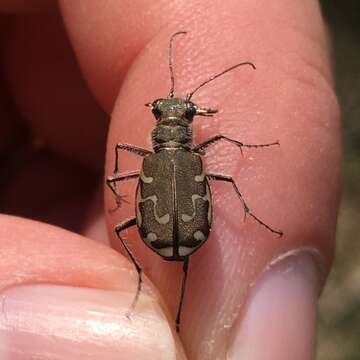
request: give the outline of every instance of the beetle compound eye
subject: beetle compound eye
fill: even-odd
[[[155,106],[155,107],[152,108],[152,112],[156,119],[160,118],[162,113],[159,108]]]
[[[196,110],[195,106],[194,106],[191,104],[190,103],[187,107],[185,114],[185,117],[189,119],[190,119],[196,115]]]

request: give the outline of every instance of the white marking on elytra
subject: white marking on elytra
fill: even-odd
[[[174,250],[172,246],[170,247],[162,248],[155,250],[160,254],[162,255],[160,256],[169,257],[173,256],[173,252]]]
[[[186,214],[182,214],[182,215],[181,217],[184,222],[189,222],[193,219],[195,215],[191,216],[190,216]],[[200,199],[200,196],[199,197]]]
[[[151,232],[147,234],[146,239],[147,241],[151,242],[157,240],[157,235],[155,233]]]
[[[199,174],[201,175],[196,175],[195,177],[195,181],[198,182],[203,182],[205,177],[205,174],[203,173]]]
[[[199,230],[198,230],[193,234],[195,235],[193,235],[196,240],[200,241],[204,241],[206,238],[204,234]]]
[[[192,215],[183,214],[181,215],[181,219],[185,222],[189,222],[194,219],[194,218],[196,214],[196,210],[195,201],[198,199],[203,199],[204,201],[208,201],[209,205],[208,216],[208,221],[210,224],[211,218],[211,202],[210,193],[208,185],[206,185],[206,194],[203,196],[201,196],[197,194],[193,194],[191,198],[192,198],[193,211]]]
[[[139,203],[141,198],[140,191],[142,190],[138,189],[136,199],[136,218],[138,227],[141,227],[142,223],[142,216],[139,207]]]
[[[139,210],[139,204],[145,202],[149,200],[153,202],[154,205],[153,210],[154,216],[156,220],[159,224],[164,225],[168,223],[170,219],[170,217],[169,213],[166,214],[160,217],[159,216],[157,213],[156,208],[158,200],[157,196],[155,195],[150,196],[146,198],[142,198],[139,189],[138,193],[137,202],[137,206]],[[140,215],[138,221],[139,226],[141,226],[142,220],[141,215]],[[140,214],[140,210],[139,212],[138,210],[138,214]]]
[[[206,187],[207,185],[207,192],[209,192],[209,201],[208,216],[208,222],[209,226],[211,224],[212,216],[212,202],[210,197],[210,193],[208,187],[209,186],[207,183]]]
[[[188,256],[192,251],[193,253],[194,248],[192,248],[185,246],[179,246],[178,251],[180,256]]]
[[[147,177],[142,170],[140,174],[140,178],[144,183],[148,183],[148,184],[153,182],[153,177]]]

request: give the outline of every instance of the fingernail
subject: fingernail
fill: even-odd
[[[21,286],[7,290],[0,295],[1,304],[0,311],[0,359],[9,360],[37,359],[46,360],[62,359],[71,360],[83,360],[156,359],[175,359],[175,345],[170,328],[161,310],[154,299],[145,294],[141,294],[135,309],[129,320],[126,316],[135,293],[125,293],[116,291],[47,285],[36,285],[34,286]]]
[[[318,268],[313,257],[307,254],[295,256],[290,256],[273,265],[263,275],[251,291],[249,300],[245,307],[243,317],[233,332],[232,343],[228,351],[227,360],[243,359],[250,360],[310,360],[315,359],[317,310],[320,283]]]

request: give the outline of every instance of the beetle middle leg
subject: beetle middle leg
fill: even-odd
[[[280,145],[278,141],[272,143],[262,144],[245,144],[241,142],[227,137],[223,135],[215,135],[204,142],[200,144],[199,144],[192,149],[193,152],[200,153],[204,153],[205,149],[214,144],[222,140],[232,143],[236,145],[240,148],[241,154],[242,152],[242,147],[256,148],[265,147],[276,145]]]
[[[120,236],[120,232],[132,226],[136,226],[136,217],[134,217],[124,221],[115,227],[115,231],[117,235],[117,236],[121,242],[127,253],[133,263],[136,270],[138,274],[138,284],[136,294],[132,303],[128,314],[126,315],[129,317],[132,311],[135,307],[139,297],[141,291],[142,283],[142,269],[135,257],[126,243],[124,239]]]
[[[238,197],[242,203],[243,207],[244,207],[245,215],[247,214],[250,216],[257,222],[273,233],[277,234],[281,237],[284,233],[282,231],[276,230],[271,227],[265,223],[252,213],[250,209],[246,203],[235,182],[233,178],[230,176],[223,175],[219,174],[208,174],[206,175],[209,181],[210,180],[215,180],[229,182],[231,183]]]
[[[107,178],[107,184],[116,197],[116,202],[117,206],[113,209],[109,210],[112,212],[116,211],[120,207],[122,202],[127,202],[122,195],[118,194],[116,190],[116,183],[123,180],[127,180],[140,175],[138,171],[136,176],[131,173],[123,175],[118,175],[119,163],[119,150],[127,151],[143,157],[147,155],[152,153],[151,151],[127,144],[122,144],[118,143],[115,147],[115,159],[114,170],[113,172],[114,176]]]
[[[188,269],[189,261],[189,257],[186,257],[186,258],[183,263],[183,276],[181,290],[180,294],[180,298],[178,307],[176,321],[176,331],[179,332],[180,328],[181,313],[182,309],[183,301],[185,293],[186,284]]]
[[[106,183],[107,185],[111,190],[115,196],[116,202],[116,206],[115,208],[110,210],[110,212],[113,212],[120,208],[123,202],[128,203],[127,199],[126,201],[125,199],[126,195],[122,195],[117,192],[116,187],[116,183],[121,181],[133,179],[139,177],[139,171],[135,171],[137,172],[131,172],[123,174],[117,174],[113,176],[111,176],[106,179]]]

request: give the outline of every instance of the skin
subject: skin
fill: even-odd
[[[188,30],[187,36],[177,38],[174,46],[175,94],[183,96],[211,75],[240,61],[253,61],[258,69],[239,68],[200,90],[192,100],[200,106],[220,109],[214,118],[195,118],[193,128],[195,145],[219,133],[250,144],[279,141],[281,146],[265,149],[244,149],[244,158],[232,144],[222,144],[209,149],[205,161],[207,172],[232,174],[253,212],[269,225],[285,233],[280,239],[248,218],[244,224],[242,207],[229,184],[213,184],[214,221],[210,239],[191,259],[181,333],[181,343],[177,342],[178,358],[183,358],[182,346],[189,359],[223,359],[229,339],[226,325],[235,326],[239,320],[250,289],[270,262],[288,251],[311,248],[316,255],[323,284],[331,265],[334,249],[336,219],[339,196],[340,159],[339,114],[329,62],[328,39],[316,0],[297,2],[282,0],[275,9],[269,2],[237,1],[189,2],[108,1],[105,8],[98,2],[89,2],[85,8],[77,1],[60,1],[61,13],[46,7],[27,15],[26,23],[18,17],[2,22],[8,33],[2,40],[6,46],[4,69],[13,106],[5,103],[3,113],[18,114],[57,156],[40,162],[44,173],[55,167],[65,176],[75,171],[71,164],[80,164],[79,174],[83,180],[94,179],[104,166],[102,159],[109,114],[112,120],[108,131],[105,176],[112,175],[115,144],[121,141],[151,150],[150,132],[156,121],[143,104],[168,94],[167,48],[170,34],[180,30]],[[115,290],[124,289],[135,291],[136,276],[113,232],[113,227],[123,219],[134,215],[133,195],[135,183],[122,183],[121,190],[129,202],[115,213],[103,212],[100,189],[92,202],[88,201],[91,190],[79,186],[76,197],[57,178],[42,186],[32,177],[24,179],[24,169],[19,169],[3,191],[7,193],[5,207],[15,203],[12,213],[58,224],[82,233],[84,237],[38,222],[29,222],[17,217],[1,216],[0,252],[13,255],[0,258],[0,290],[7,289],[15,285],[41,283]],[[182,264],[165,262],[142,244],[136,231],[130,230],[127,239],[149,279],[160,295],[156,298],[172,326],[177,303]],[[51,207],[22,213],[21,190],[25,184],[33,190],[24,203],[32,202],[54,183],[64,194],[55,215],[46,217]],[[18,74],[27,58],[44,71],[30,81],[37,87],[33,92]],[[121,156],[121,172],[140,169],[142,159],[124,152]],[[9,2],[0,2],[2,12],[29,11],[29,4],[24,8],[19,1],[13,9]],[[15,140],[21,126],[8,126],[10,117],[2,124],[7,136]],[[111,244],[120,254],[89,239],[95,238],[105,242],[107,230]],[[38,34],[25,30],[40,22],[49,31]],[[114,197],[105,189],[105,209],[114,208]],[[31,174],[40,161],[31,156],[26,170]],[[70,224],[69,209],[73,210],[80,226]],[[61,47],[62,61],[54,62],[57,46]],[[68,163],[61,168],[58,156],[66,155]],[[52,91],[51,86],[60,79],[65,85]],[[3,154],[9,156],[15,149],[4,145]],[[70,41],[58,21],[63,18]],[[30,65],[24,70],[30,77],[33,73]],[[32,53],[25,43],[35,44]],[[39,65],[53,63],[56,69]],[[58,199],[50,189],[48,197]],[[66,106],[70,101],[81,106]],[[213,343],[210,348],[204,349],[205,343]],[[66,88],[75,89],[70,95]]]

